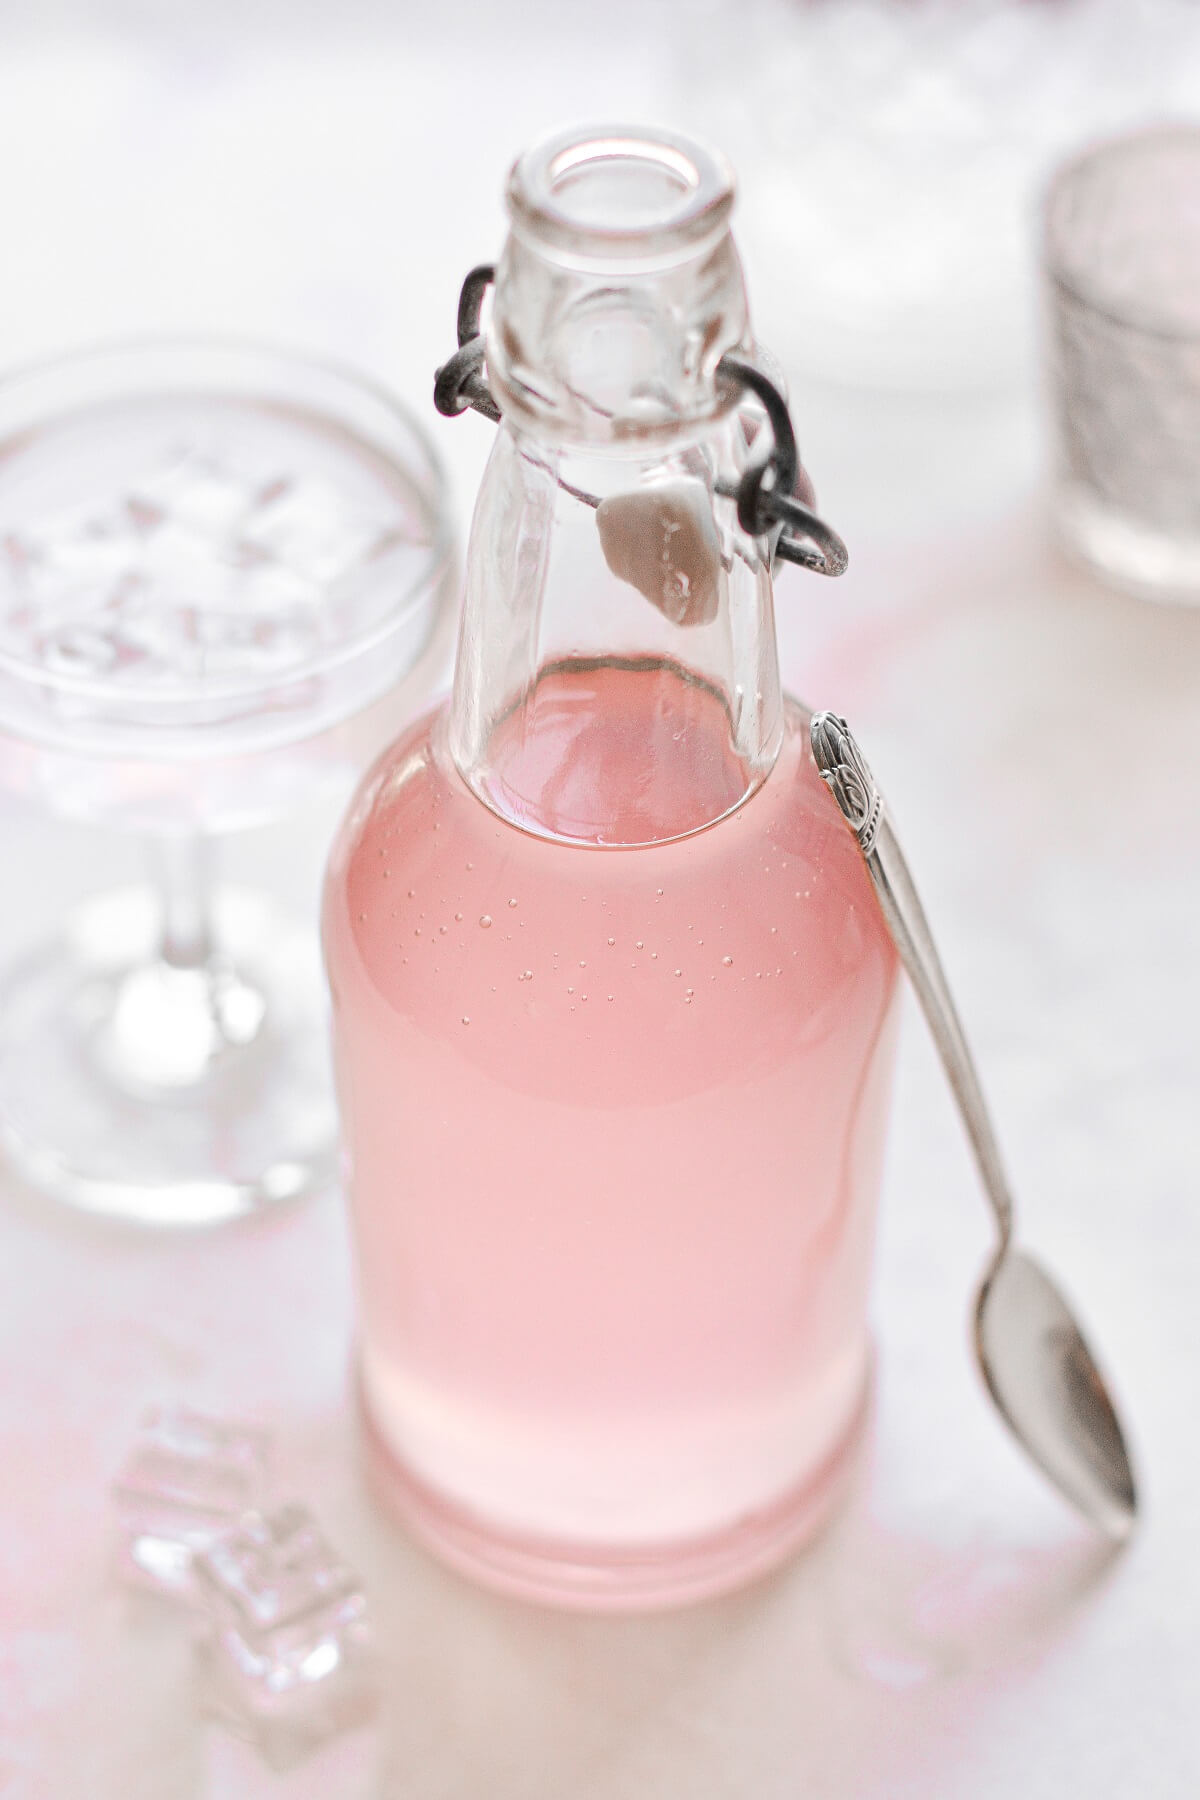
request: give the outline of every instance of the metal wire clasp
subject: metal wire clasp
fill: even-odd
[[[773,556],[827,576],[840,576],[846,569],[849,554],[843,541],[796,493],[801,484],[809,493],[786,400],[777,385],[758,367],[745,357],[726,352],[716,367],[719,380],[752,394],[764,408],[770,440],[752,456],[736,485],[717,484],[717,492],[736,501],[739,524],[750,536],[774,538]],[[502,417],[484,374],[485,344],[481,329],[482,298],[496,277],[493,264],[479,264],[468,273],[460,294],[457,318],[458,350],[435,372],[434,405],[443,416],[456,417],[471,407],[494,423]]]
[[[481,311],[484,294],[495,278],[494,264],[479,264],[469,272],[463,283],[458,304],[457,321],[458,350],[435,372],[434,403],[438,412],[448,417],[458,416],[470,407],[494,423],[500,422],[501,413],[492,396],[483,372],[485,345],[481,327]]]

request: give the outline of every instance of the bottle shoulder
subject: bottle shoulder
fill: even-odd
[[[435,815],[444,804],[455,803],[460,813],[473,815],[479,833],[501,837],[510,832],[530,846],[540,845],[545,852],[623,859],[632,856],[669,857],[675,846],[704,840],[704,856],[719,854],[718,843],[733,840],[732,823],[764,828],[762,816],[768,809],[775,818],[813,815],[824,824],[837,823],[832,839],[848,835],[812,761],[808,733],[812,710],[790,694],[785,694],[779,749],[764,777],[741,802],[710,824],[650,843],[632,845],[557,839],[544,832],[524,830],[516,820],[501,817],[473,793],[456,770],[449,746],[449,703],[444,701],[414,721],[383,751],[361,779],[339,829],[333,855],[340,861],[353,856],[382,829],[393,841],[405,827],[410,834],[442,823]]]
[[[858,847],[816,769],[808,742],[809,709],[788,697],[780,750],[766,778],[739,806],[710,826],[667,841],[631,847],[559,841],[530,831],[495,814],[462,780],[447,749],[444,706],[418,720],[383,754],[362,781],[333,846],[327,881],[327,906],[335,898],[353,918],[385,901],[397,927],[415,932],[425,921],[406,916],[424,889],[450,899],[449,923],[511,909],[514,885],[539,895],[538,915],[547,931],[596,894],[602,903],[634,914],[645,901],[657,906],[670,894],[679,907],[735,907],[747,919],[785,929],[794,945],[824,936],[842,946],[837,959],[849,965],[862,955],[892,960],[891,946]]]
[[[334,850],[326,891],[324,945],[342,1032],[368,1031],[380,1045],[419,1041],[422,1056],[441,1054],[487,1068],[490,1080],[574,1102],[582,1086],[595,1105],[647,1103],[646,1078],[630,1073],[629,1038],[658,1045],[652,1094],[663,1101],[756,1076],[767,1080],[813,1056],[842,1055],[839,1045],[874,1042],[895,986],[895,957],[856,845],[811,762],[803,707],[791,706],[780,754],[768,778],[740,808],[706,830],[663,844],[627,850],[551,842],[500,820],[464,785],[440,747],[437,717],[420,721],[385,754],[365,782]]]

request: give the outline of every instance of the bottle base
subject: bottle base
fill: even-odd
[[[817,1534],[839,1503],[852,1477],[871,1411],[873,1384],[869,1369],[858,1404],[842,1438],[818,1470],[767,1508],[739,1520],[725,1530],[701,1538],[645,1547],[611,1547],[525,1537],[500,1531],[418,1480],[383,1441],[374,1423],[360,1382],[358,1406],[371,1487],[383,1506],[439,1561],[486,1587],[528,1601],[583,1612],[650,1612],[703,1601],[742,1587],[779,1566]]]

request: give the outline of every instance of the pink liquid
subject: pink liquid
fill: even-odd
[[[714,826],[651,848],[595,848],[599,820],[624,844],[726,812],[745,786],[719,700],[668,667],[585,667],[547,674],[492,746],[493,791],[522,794],[526,824],[593,843],[553,841],[500,820],[462,784],[428,719],[392,749],[366,780],[333,853],[324,923],[360,1282],[363,1392],[375,1434],[412,1485],[410,1510],[471,1520],[478,1534],[544,1548],[547,1566],[661,1556],[740,1533],[817,1484],[855,1431],[867,1374],[866,1299],[892,1046],[895,959],[854,843],[810,762],[804,714],[790,706],[784,749],[764,785]]]

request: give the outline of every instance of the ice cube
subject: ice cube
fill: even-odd
[[[395,1792],[383,1769],[385,1733],[364,1722],[364,1729],[347,1729],[320,1746],[307,1739],[268,1737],[233,1728],[217,1714],[209,1729],[200,1734],[196,1745],[201,1765],[195,1792],[219,1800],[269,1795],[272,1800],[381,1800]],[[264,1777],[263,1760],[269,1764],[274,1774]]]
[[[145,1416],[134,1446],[115,1483],[113,1493],[122,1531],[121,1574],[133,1583],[187,1599],[197,1597],[193,1581],[195,1557],[267,1499],[268,1437],[263,1430],[177,1407],[155,1410]]]
[[[326,481],[310,478],[275,484],[275,496],[262,505],[247,523],[240,537],[244,547],[271,554],[278,562],[321,585],[336,580],[379,554],[394,540],[396,524],[367,514]]]
[[[175,454],[131,483],[127,503],[132,508],[147,509],[213,543],[231,537],[256,501],[258,485],[227,466],[217,456],[192,450]]]
[[[43,667],[52,673],[76,677],[97,677],[110,673],[118,663],[120,652],[110,632],[83,624],[65,626],[39,639],[39,659]]]
[[[133,528],[142,536],[146,536],[164,522],[166,515],[164,508],[159,504],[143,496],[134,494],[126,497],[124,504],[126,515]]]
[[[98,642],[85,642],[80,652],[69,643],[69,635],[75,627],[94,626],[98,632],[106,629],[101,614],[112,609],[113,600],[137,587],[142,552],[140,540],[126,526],[114,531],[91,515],[77,511],[47,521],[36,538],[28,540],[29,553],[24,560],[23,596],[35,634],[33,648],[49,666],[63,673],[104,673],[105,665],[97,655]]]
[[[34,577],[38,594],[50,599],[60,592],[77,596],[96,595],[139,567],[142,559],[142,541],[131,532],[125,533],[96,529],[70,536],[48,536]]]
[[[37,544],[13,530],[0,537],[0,566],[6,578],[21,583],[27,579],[31,568],[41,559],[41,549]]]
[[[221,544],[210,541],[174,520],[167,519],[141,547],[140,566],[163,608],[198,609],[235,605],[239,576],[224,556]]]
[[[242,597],[242,610],[250,613],[257,619],[300,613],[315,615],[323,597],[318,583],[272,561],[254,568],[246,568],[239,572],[239,584]]]
[[[212,1626],[200,1650],[207,1708],[258,1743],[272,1761],[286,1762],[340,1731],[361,1723],[374,1709],[376,1691],[365,1595],[358,1578],[330,1547],[311,1514],[300,1504],[290,1503],[269,1514],[250,1517],[211,1544],[196,1561],[197,1585]]]

